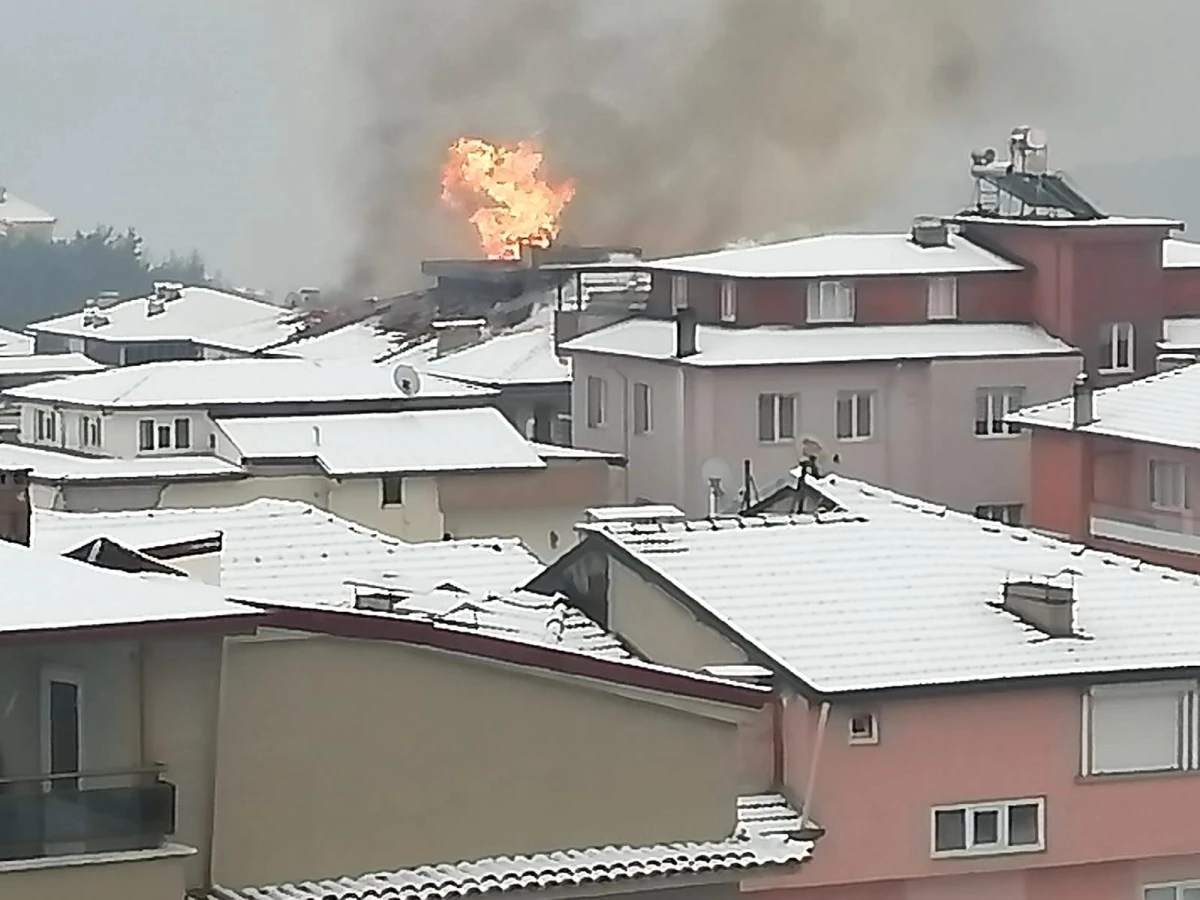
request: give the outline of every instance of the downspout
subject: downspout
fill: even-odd
[[[786,762],[785,731],[784,727],[786,708],[786,700],[782,692],[777,692],[772,705],[772,748],[773,752],[772,767],[772,786],[776,789],[783,791],[786,787]]]
[[[678,454],[676,463],[677,477],[677,495],[680,507],[687,511],[690,507],[687,486],[687,452],[686,379],[684,367],[681,363],[675,366],[677,374],[677,393],[678,427],[675,442]]]
[[[827,700],[821,704],[815,741],[812,750],[812,756],[802,799],[801,822],[798,830],[802,832],[808,826],[812,809],[821,751],[824,742],[824,738],[830,710],[830,704]]]

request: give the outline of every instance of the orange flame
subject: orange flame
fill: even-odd
[[[497,145],[476,138],[460,138],[451,145],[442,175],[442,200],[455,208],[474,211],[468,218],[478,231],[486,257],[497,259],[519,259],[522,245],[546,248],[558,235],[561,214],[576,192],[572,180],[556,185],[538,176],[545,155],[535,143],[522,141],[514,146]]]

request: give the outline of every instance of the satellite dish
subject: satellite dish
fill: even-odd
[[[1046,133],[1042,129],[1035,127],[1030,127],[1027,132],[1025,138],[1026,144],[1032,150],[1042,150],[1046,148],[1047,144],[1047,138]]]
[[[707,509],[710,516],[715,515],[723,509],[731,498],[736,498],[738,489],[734,482],[731,468],[720,457],[711,457],[701,465],[701,478],[704,495],[707,499]]]
[[[815,469],[815,476],[819,478],[833,472],[840,463],[840,457],[837,453],[831,455],[815,437],[802,437],[799,441],[801,462],[811,464]]]
[[[420,391],[420,377],[414,368],[408,365],[400,364],[393,369],[393,381],[399,391],[406,397],[412,397]]]

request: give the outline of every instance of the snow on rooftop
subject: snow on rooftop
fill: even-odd
[[[8,633],[144,623],[212,619],[253,614],[258,611],[226,599],[231,592],[175,576],[126,574],[99,568],[49,552],[0,541],[0,568],[4,581],[4,602],[0,604],[0,632]]]
[[[48,375],[88,373],[104,370],[106,366],[96,362],[81,353],[13,355],[5,356],[0,345],[0,376],[11,375]]]
[[[478,344],[460,349],[442,357],[429,360],[424,367],[425,371],[482,385],[499,386],[526,384],[569,384],[571,379],[570,363],[558,356],[555,347],[552,317],[538,312],[532,320],[508,332],[493,336]]]
[[[625,458],[620,454],[579,448],[545,444],[534,442],[531,445],[543,460],[559,459],[574,460],[603,460],[613,463],[621,463]]]
[[[165,301],[162,313],[149,315],[151,297],[127,299],[99,310],[103,317],[101,325],[85,324],[85,314],[81,311],[32,324],[29,330],[78,337],[88,337],[120,342],[149,341],[191,341],[204,346],[244,352],[255,352],[287,341],[296,331],[296,313],[267,302],[207,287],[183,287],[177,299]]]
[[[0,196],[0,224],[52,224],[57,221],[56,217],[27,201],[15,196],[10,192],[4,189]]]
[[[1193,268],[1200,267],[1200,243],[1176,238],[1167,238],[1163,242],[1162,264],[1164,268]]]
[[[0,357],[19,356],[25,356],[34,354],[34,341],[32,337],[2,328],[0,328]]]
[[[466,409],[424,410],[392,413],[220,419],[219,428],[230,438],[241,458],[314,459],[332,476],[396,473],[538,469],[546,466],[536,450],[494,407],[483,407]]]
[[[1035,228],[1091,228],[1114,227],[1156,227],[1174,229],[1183,228],[1185,224],[1177,219],[1153,217],[1105,216],[1092,219],[1080,219],[1069,217],[1039,218],[1000,217],[984,215],[967,215],[954,216],[951,221],[957,223],[968,223]]]
[[[257,359],[158,362],[119,368],[8,391],[7,395],[16,399],[113,408],[149,408],[249,404],[387,400],[402,401],[404,397],[393,381],[393,366],[353,360]],[[418,398],[488,396],[489,390],[433,376],[422,377]]]
[[[674,524],[585,526],[585,530],[609,535],[775,661],[818,690],[831,693],[1044,676],[1126,672],[1200,666],[1200,576],[1156,567],[1136,560],[1090,550],[1025,529],[985,521],[849,479],[831,475],[815,485],[843,510],[814,516],[774,516]],[[1081,638],[1047,638],[998,608],[1005,580],[1043,580],[1074,569],[1075,623]]]
[[[1158,344],[1159,349],[1166,352],[1179,351],[1200,351],[1200,317],[1164,318],[1163,323],[1163,338]]]
[[[241,477],[245,474],[239,466],[213,456],[203,455],[159,456],[130,459],[84,456],[68,452],[0,442],[0,469],[30,469],[34,480],[58,482],[85,482],[157,480],[182,480],[204,478]]]
[[[788,241],[643,262],[640,268],[738,278],[792,278],[857,277],[887,275],[942,274],[1021,271],[1021,266],[977,246],[960,235],[950,233],[948,247],[923,247],[913,242],[908,234],[832,234],[801,238]]]
[[[1078,350],[1050,336],[1039,327],[1019,324],[932,323],[911,325],[884,325],[801,328],[778,326],[739,328],[697,325],[697,353],[683,359],[684,364],[700,366],[780,365],[918,359],[1032,356],[1078,354]],[[660,360],[674,359],[677,325],[672,321],[640,317],[626,320],[576,338],[562,345],[565,351],[597,353]]]
[[[374,316],[369,319],[348,324],[319,335],[303,338],[275,349],[280,354],[318,360],[347,359],[369,360],[375,362],[386,361],[396,354],[406,339],[405,335],[399,332],[383,330],[378,324],[380,316]]]
[[[1093,392],[1093,423],[1073,430],[1085,433],[1142,441],[1162,445],[1193,449],[1200,448],[1200,365],[1192,365]],[[1073,399],[1066,399],[1023,409],[1007,418],[1024,425],[1072,430]]]
[[[34,509],[33,546],[59,552],[73,550],[101,536],[142,551],[222,533],[221,584],[236,595],[287,604],[353,607],[354,584],[382,586],[410,592],[430,592],[449,581],[470,592],[505,592],[527,582],[544,567],[519,540],[492,538],[409,544],[297,501],[259,500],[236,507],[81,514]]]
[[[741,871],[800,864],[811,856],[814,843],[797,835],[802,823],[800,813],[780,794],[754,794],[737,798],[737,823],[731,836],[707,842],[561,849],[524,856],[500,856],[313,882],[244,888],[212,887],[200,896],[205,900],[371,900],[378,898],[405,898],[409,900],[450,900],[490,894],[537,893],[590,885],[601,895],[609,894],[600,886],[652,878]]]

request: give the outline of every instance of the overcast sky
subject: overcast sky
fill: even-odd
[[[0,0],[6,72],[0,80],[0,185],[58,215],[67,230],[102,223],[140,228],[153,251],[200,249],[233,283],[281,289],[339,280],[353,233],[355,205],[347,196],[360,111],[341,27],[361,0]],[[1001,143],[1017,114],[1047,129],[1055,166],[1200,155],[1200,123],[1193,110],[1195,34],[1200,33],[1200,2],[1185,0],[1018,0],[1014,5],[1041,17],[1036,29],[1054,66],[1040,66],[1032,78],[1013,79],[1021,94],[994,108],[981,108],[977,122],[949,122],[932,130],[913,171],[926,176],[940,166],[965,171],[965,155],[971,144]],[[1025,47],[1010,47],[1013,70],[1023,67]]]

